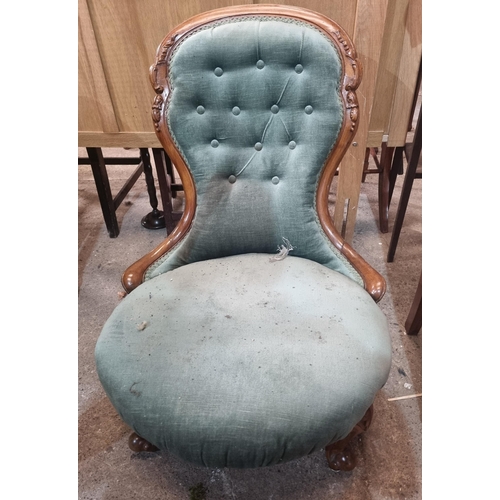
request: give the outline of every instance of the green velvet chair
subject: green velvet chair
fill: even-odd
[[[98,377],[117,412],[133,431],[129,442],[133,451],[165,450],[192,463],[210,467],[260,467],[281,463],[324,449],[331,469],[351,470],[356,463],[347,443],[371,424],[374,397],[387,381],[391,362],[391,346],[387,320],[376,303],[385,292],[385,280],[344,241],[334,227],[328,212],[328,193],[333,176],[356,131],[358,109],[355,91],[361,79],[361,67],[352,43],[343,29],[327,17],[301,8],[270,5],[248,5],[215,10],[193,17],[170,32],[160,45],[149,75],[156,93],[152,117],[159,140],[179,172],[186,195],[185,211],[177,227],[160,246],[128,268],[122,279],[128,293],[104,326],[95,350]]]

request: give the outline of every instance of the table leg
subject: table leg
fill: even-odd
[[[176,192],[172,190],[172,180],[173,168],[170,159],[162,148],[153,148],[153,156],[156,167],[159,184],[164,216],[167,232],[168,235],[173,231],[179,219],[181,214],[177,214],[173,212],[173,206],[172,199],[176,193]]]
[[[421,120],[422,116],[422,110],[420,113],[415,131],[411,156],[409,160],[402,188],[395,220],[388,251],[387,262],[393,262],[396,249],[399,237],[402,227],[414,180],[416,176],[416,172],[419,162],[422,146],[422,124]]]
[[[408,316],[405,323],[405,330],[408,335],[417,335],[420,330],[422,326],[422,276],[421,274],[419,281],[413,302],[412,303]]]
[[[381,172],[379,176],[379,219],[380,231],[385,234],[389,231],[388,227],[389,205],[390,177],[390,172],[394,150],[394,147],[388,147],[385,141],[382,146],[380,162],[381,168]]]
[[[158,210],[158,201],[156,196],[156,192],[152,168],[148,148],[140,148],[141,160],[142,158],[144,172],[151,206],[154,209],[143,218],[141,222],[142,226],[148,229],[161,229],[166,227],[164,215],[162,211]]]
[[[111,238],[116,238],[119,234],[120,231],[116,215],[114,202],[106,169],[106,167],[101,148],[91,148],[86,148],[90,163],[100,203],[104,219],[108,233]]]

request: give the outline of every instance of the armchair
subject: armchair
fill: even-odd
[[[134,451],[166,450],[194,464],[212,467],[263,467],[295,459],[324,448],[329,466],[335,470],[351,470],[357,462],[347,446],[352,437],[366,430],[371,422],[374,398],[387,380],[391,362],[391,346],[387,320],[376,303],[385,293],[385,280],[343,240],[334,227],[328,211],[328,192],[334,175],[356,132],[358,111],[356,95],[362,72],[353,44],[342,28],[325,16],[297,7],[270,5],[246,5],[215,10],[195,16],[174,29],[162,40],[149,74],[156,94],[151,115],[159,140],[179,172],[185,193],[185,209],[179,224],[163,243],[126,270],[122,282],[127,294],[103,327],[95,352],[98,375],[108,397],[123,420],[133,429],[129,444]]]

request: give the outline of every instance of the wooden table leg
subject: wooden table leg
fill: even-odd
[[[388,251],[387,262],[393,262],[397,245],[408,203],[420,158],[422,147],[422,110],[421,108],[415,132],[411,155],[408,164],[403,184],[399,203]]]
[[[143,218],[141,222],[142,226],[148,229],[161,229],[166,227],[164,215],[162,211],[158,210],[158,203],[150,158],[148,148],[140,148],[140,152],[150,201],[153,210],[145,216]]]
[[[86,148],[94,179],[104,219],[108,233],[111,238],[116,238],[119,234],[120,231],[116,215],[114,202],[106,169],[106,167],[101,148],[91,148]]]
[[[389,197],[388,202],[390,207],[391,201],[398,175],[402,175],[404,172],[403,164],[403,160],[405,152],[405,146],[395,147],[392,163],[390,170],[389,179]]]
[[[160,191],[167,234],[170,234],[176,226],[182,215],[182,212],[178,213],[173,211],[173,206],[172,199],[176,196],[176,192],[172,187],[173,166],[170,159],[163,149],[164,148],[153,148],[153,156],[156,167]]]
[[[380,162],[381,168],[381,172],[379,176],[379,190],[378,194],[379,204],[379,224],[381,233],[386,233],[389,231],[388,226],[389,206],[390,176],[390,172],[392,163],[392,159],[395,147],[388,147],[386,141],[382,145]]]
[[[405,323],[405,330],[408,335],[417,335],[420,330],[422,326],[422,274],[421,274],[413,302],[410,309],[408,316]]]

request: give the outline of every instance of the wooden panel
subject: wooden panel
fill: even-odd
[[[406,22],[406,28],[401,53],[398,77],[398,82],[394,96],[388,132],[388,146],[404,146],[406,139],[411,111],[422,51],[422,4],[421,0],[410,0]]]
[[[378,66],[384,31],[384,25],[387,8],[387,0],[359,0],[353,41],[363,66],[363,75],[361,84],[357,91],[359,106],[359,124],[354,143],[348,150],[339,170],[339,175],[334,216],[334,224],[337,230],[343,235],[347,242],[351,243],[353,237],[358,205],[365,153],[367,143],[370,112],[373,102]],[[344,215],[344,207],[348,208]]]
[[[336,22],[348,33],[351,38],[354,30],[357,6],[357,1],[335,0],[283,0],[278,2],[280,5],[288,5],[300,7],[318,12],[327,16]],[[273,3],[265,0],[257,0],[252,3],[259,4]]]
[[[369,127],[368,147],[379,147],[383,141],[383,136],[388,132],[391,108],[398,81],[398,76],[405,29],[409,0],[389,0],[384,28],[384,34],[383,38],[374,98]]]
[[[157,137],[155,132],[126,132],[108,133],[84,131],[78,133],[78,147],[98,147],[102,148],[111,147],[122,147],[139,148],[143,147],[152,148],[160,148],[162,147]]]
[[[118,128],[110,95],[108,89],[96,39],[95,39],[93,26],[86,0],[79,0],[78,8],[79,40],[78,69],[79,85],[78,103],[79,115],[79,130],[101,130],[105,132],[117,132]]]
[[[188,17],[203,11],[235,4],[252,3],[241,0],[230,1],[226,0],[171,2],[160,0],[151,0],[140,2],[124,2],[120,0],[88,0],[89,10],[105,77],[113,105],[119,132],[143,132],[154,131],[150,111],[154,93],[149,82],[148,70],[154,59],[157,47],[167,32]],[[82,123],[87,126],[86,114],[94,112],[86,109],[91,105],[79,110],[83,114]],[[97,131],[86,127],[80,130]],[[88,93],[84,88],[82,94]],[[91,120],[92,125],[96,122]]]

